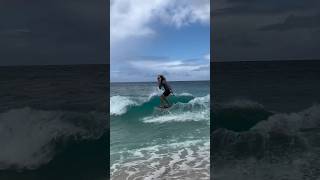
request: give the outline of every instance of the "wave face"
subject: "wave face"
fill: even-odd
[[[159,123],[174,122],[197,121],[205,121],[209,123],[210,115],[210,94],[202,97],[194,97],[192,94],[182,93],[168,98],[173,105],[168,109],[160,109],[156,107],[159,106],[159,96],[154,95],[144,100],[138,99],[134,97],[133,98],[120,96],[115,96],[111,97],[110,106],[111,104],[111,114],[114,119],[126,119],[134,119],[146,123]]]
[[[116,95],[118,96],[112,96],[110,99],[110,111],[111,115],[118,116],[126,114],[126,115],[130,114],[139,113],[138,110],[142,113],[148,112],[149,113],[153,111],[155,107],[159,106],[160,100],[158,95],[156,94],[152,94],[146,98],[142,98],[123,96]],[[191,94],[186,94],[184,93],[180,95],[172,96],[169,98],[170,102],[175,104],[176,103],[180,102],[181,103],[185,103],[189,101],[194,98]]]
[[[0,156],[0,169],[36,169],[42,165],[46,164],[51,161],[58,152],[63,150],[56,147],[67,146],[69,141],[73,141],[92,140],[100,138],[103,134],[106,127],[105,114],[94,112],[84,113],[68,111],[44,111],[26,107],[27,108],[13,109],[0,114],[0,130],[1,134],[0,139],[0,144],[2,144]]]
[[[181,98],[179,103],[174,104],[170,109],[170,113],[166,113],[164,114],[160,112],[160,113],[157,112],[152,114],[151,116],[147,116],[143,118],[143,122],[150,123],[157,123],[174,122],[195,121],[208,121],[209,117],[209,110],[210,98],[208,94],[207,96],[203,97],[197,97],[193,99],[186,103],[181,103],[186,98]],[[176,99],[179,100],[179,98]]]
[[[169,96],[168,100],[174,105],[167,109],[160,109],[156,107],[160,105],[159,93],[153,90],[144,96],[134,95],[115,95],[111,97],[110,105],[114,111],[111,117],[111,179],[115,180],[122,179],[138,179],[143,177],[145,179],[168,179],[172,178],[181,179],[209,179],[210,164],[209,160],[210,154],[209,123],[210,125],[210,96],[206,88],[201,94],[194,93],[192,83],[186,83],[180,82],[171,86],[176,87],[183,87],[173,96]],[[149,84],[139,84],[133,89],[146,89]],[[209,85],[207,82],[199,85],[205,87]],[[119,101],[118,104],[112,107],[115,101]],[[197,88],[195,92],[200,92]]]
[[[266,120],[269,116],[273,114],[272,112],[265,109],[264,106],[256,102],[240,99],[242,100],[236,100],[221,104],[222,105],[216,105],[213,109],[213,116],[214,120],[213,123],[213,127],[216,129],[221,128],[225,128],[230,130],[239,132],[240,131],[244,131],[248,130],[257,123],[261,121]]]

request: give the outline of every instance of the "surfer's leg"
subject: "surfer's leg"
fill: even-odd
[[[169,100],[168,102],[167,98],[170,94],[171,92],[167,90],[163,93],[162,98],[163,96],[163,101],[165,102],[167,107],[171,106],[170,105]]]
[[[162,94],[160,97],[160,107],[164,105],[164,96]]]
[[[167,101],[167,97],[165,97],[163,98],[168,107],[170,106],[170,104],[168,100]]]

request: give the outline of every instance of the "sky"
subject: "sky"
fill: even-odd
[[[112,0],[110,10],[110,49],[111,53],[110,64],[110,75],[112,82],[132,82],[155,81],[158,74],[162,74],[166,76],[169,81],[209,80],[210,72],[210,0],[152,0],[137,0],[133,1],[129,0]]]
[[[213,61],[236,61],[285,60],[304,60],[306,59],[319,60],[320,58],[320,0],[213,0],[211,4],[212,20],[211,18],[212,30]]]
[[[107,5],[105,1],[95,0],[30,0],[26,1],[16,0],[5,0],[0,2],[0,65],[37,65],[60,64],[98,64],[102,63],[106,64],[108,56],[106,52],[107,46],[108,23],[109,19],[106,14]]]
[[[26,1],[14,0],[0,1],[0,65],[35,65],[58,64],[95,64],[107,63],[109,55],[106,50],[109,46],[107,36],[110,31],[111,59],[111,80],[148,80],[159,72],[166,74],[173,79],[206,79],[206,62],[202,61],[205,57],[209,57],[209,32],[209,0],[111,0],[111,20],[108,16],[106,1],[94,0],[30,0]],[[320,59],[320,10],[320,0],[211,0],[211,44],[212,48],[211,61],[275,60],[291,60]],[[141,64],[148,65],[144,69]],[[111,30],[108,26],[110,20]]]

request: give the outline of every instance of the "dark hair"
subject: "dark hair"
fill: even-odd
[[[167,80],[166,79],[163,75],[159,75],[159,77],[161,78],[161,82],[163,80]]]

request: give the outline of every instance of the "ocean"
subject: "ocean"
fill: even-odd
[[[1,145],[0,162],[0,179],[107,179],[108,168],[107,164],[109,136],[108,123],[108,110],[110,104],[110,169],[111,179],[208,179],[211,171],[211,179],[220,180],[241,180],[270,179],[311,180],[320,177],[320,83],[320,61],[273,61],[271,62],[228,62],[211,64],[212,86],[209,81],[187,82],[169,82],[176,94],[168,99],[175,104],[169,110],[160,110],[153,108],[159,105],[159,92],[155,82],[127,83],[110,83],[110,103],[108,103],[107,65],[34,66],[22,66],[0,67],[0,141]]]
[[[158,89],[156,82],[111,83],[110,88],[110,134],[111,138],[110,147],[110,167],[112,180],[155,179],[209,179],[210,169],[210,93],[210,81],[169,82],[175,94],[169,97],[169,101],[173,103],[173,106],[165,110],[161,110],[156,108],[160,104],[159,95],[163,92]]]
[[[5,179],[9,180],[14,179],[78,179],[107,179],[107,174],[108,170],[107,165],[108,153],[107,148],[109,133],[107,123],[109,114],[108,113],[107,83],[108,74],[106,65],[64,65],[59,66],[14,66],[0,67],[0,142],[1,146],[0,155],[0,179]]]
[[[212,106],[211,123],[212,157],[211,161],[214,165],[212,172],[212,179],[219,180],[258,180],[277,180],[281,179],[296,180],[317,180],[320,176],[320,79],[320,61],[309,61],[276,61],[254,62],[218,62],[211,64],[212,80],[213,84],[212,93],[214,101]]]

